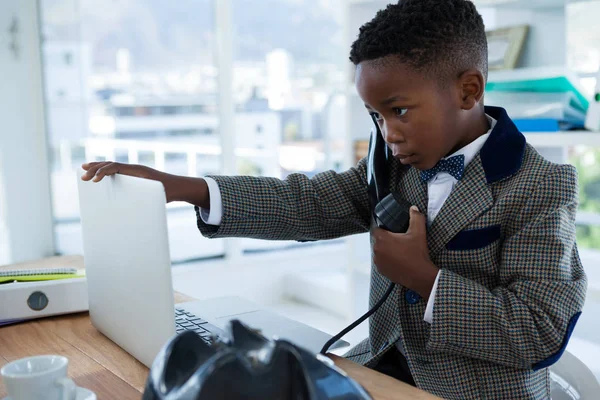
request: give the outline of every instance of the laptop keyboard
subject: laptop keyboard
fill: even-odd
[[[197,333],[207,344],[211,344],[215,338],[220,338],[224,336],[225,332],[221,329],[198,317],[192,313],[176,307],[175,312],[176,333],[178,334],[186,330],[190,330]]]

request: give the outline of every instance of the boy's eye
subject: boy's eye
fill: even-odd
[[[400,117],[403,116],[407,113],[408,109],[404,108],[394,108],[394,112],[397,114],[395,115]]]

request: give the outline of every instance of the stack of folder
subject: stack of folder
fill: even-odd
[[[486,87],[485,104],[504,107],[521,132],[548,132],[583,129],[589,104],[589,100],[581,89],[578,78],[565,68],[549,67],[543,67],[491,72]]]

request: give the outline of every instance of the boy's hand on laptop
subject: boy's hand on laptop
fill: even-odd
[[[154,180],[160,180],[158,176],[160,172],[151,168],[142,165],[126,164],[114,162],[92,162],[83,164],[82,168],[87,172],[82,175],[82,180],[86,181],[93,180],[93,182],[99,182],[106,176],[112,176],[110,175],[120,174]]]
[[[374,257],[374,262],[380,273],[392,281],[415,291],[424,299],[428,299],[439,269],[430,261],[426,235],[426,217],[413,206],[410,211],[410,224],[406,233],[395,233],[379,228],[374,228],[373,233],[374,243],[373,247]]]
[[[82,175],[81,179],[87,181],[100,182],[104,177],[119,174],[159,181],[164,185],[167,202],[176,201],[184,201],[205,208],[210,208],[209,190],[205,180],[201,178],[188,177],[169,174],[141,165],[129,164],[114,162],[93,162],[83,164],[82,167],[86,172]]]

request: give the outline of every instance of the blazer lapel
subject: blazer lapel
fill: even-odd
[[[427,236],[430,254],[432,257],[440,251],[455,235],[466,227],[473,220],[492,207],[493,203],[493,199],[491,188],[486,179],[486,175],[482,165],[480,156],[478,155],[467,166],[462,180],[458,182],[435,219],[428,230]]]
[[[413,205],[416,205],[422,213],[427,213],[427,184],[422,181],[419,170],[413,167],[406,167],[396,160],[392,168],[391,180],[392,186],[392,190],[397,190],[397,192]]]

